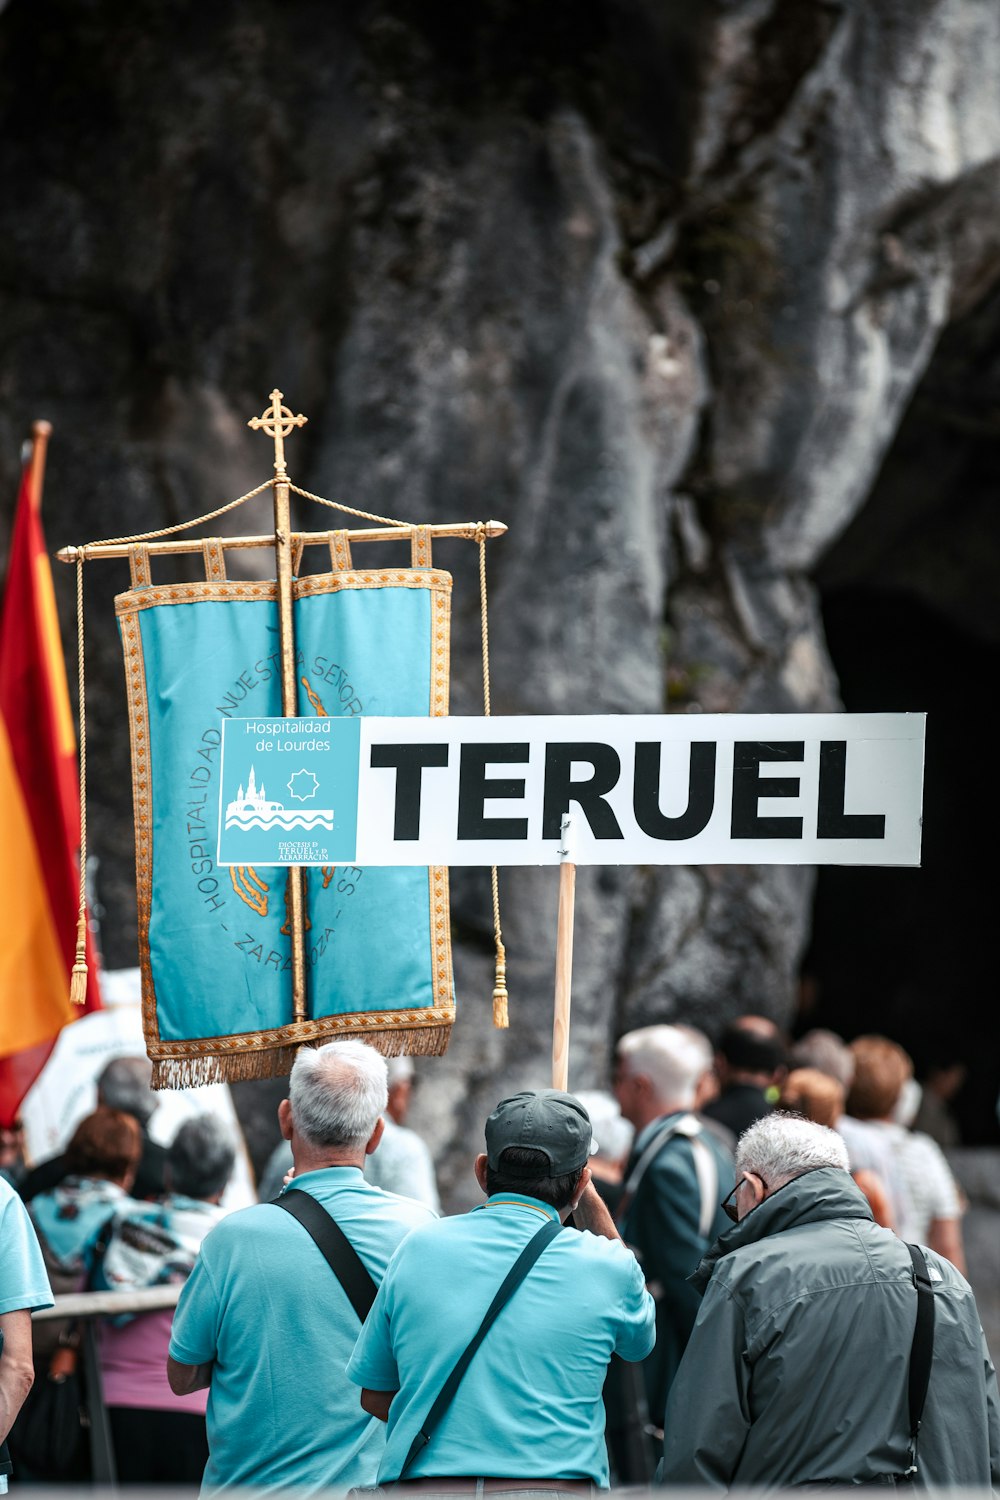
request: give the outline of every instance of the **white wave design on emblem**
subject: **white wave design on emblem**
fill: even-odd
[[[334,813],[332,809],[317,809],[306,812],[280,810],[264,815],[257,811],[228,813],[225,820],[225,828],[235,827],[242,829],[259,828],[265,830],[278,827],[287,831],[298,828],[308,830],[320,827],[333,831]]]
[[[252,765],[246,789],[241,785],[236,797],[227,804],[225,827],[246,830],[253,828],[268,830],[277,827],[287,831],[294,829],[311,830],[320,826],[332,832],[334,821],[334,809],[287,809],[280,803],[267,799],[263,784],[258,788]],[[314,790],[316,784],[313,776]]]

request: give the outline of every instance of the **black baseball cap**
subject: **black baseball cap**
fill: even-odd
[[[587,1162],[593,1146],[591,1121],[585,1108],[573,1095],[557,1090],[524,1091],[501,1101],[487,1119],[485,1130],[488,1163],[492,1169],[499,1170],[501,1153],[509,1147],[530,1148],[544,1153],[549,1162],[551,1176],[558,1177],[581,1169]]]

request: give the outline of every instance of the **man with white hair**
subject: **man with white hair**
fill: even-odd
[[[365,1182],[362,1165],[379,1144],[387,1098],[386,1063],[374,1047],[348,1040],[300,1050],[290,1075],[289,1096],[278,1107],[279,1126],[293,1153],[294,1176],[283,1195],[289,1207],[262,1203],[228,1216],[207,1236],[177,1306],[170,1345],[168,1379],[177,1396],[209,1387],[207,1415],[209,1452],[202,1493],[238,1486],[295,1490],[302,1495],[373,1483],[384,1445],[384,1427],[362,1411],[344,1372],[359,1331],[365,1298],[370,1306],[392,1253],[410,1230],[434,1220],[433,1212],[411,1200],[391,1196]]]
[[[386,1191],[415,1199],[438,1213],[440,1203],[432,1155],[424,1140],[405,1124],[414,1085],[414,1064],[408,1055],[387,1059],[388,1094],[386,1110],[383,1116],[384,1128],[378,1151],[366,1157],[364,1169],[366,1180]],[[261,1202],[270,1201],[280,1193],[285,1176],[293,1165],[290,1144],[283,1138],[272,1152],[262,1172],[258,1185],[258,1197]]]
[[[987,1492],[1000,1486],[1000,1399],[972,1290],[950,1261],[923,1246],[915,1250],[874,1221],[866,1200],[850,1176],[846,1146],[837,1131],[779,1111],[763,1118],[741,1135],[736,1152],[736,1184],[724,1202],[736,1223],[721,1236],[700,1266],[695,1280],[704,1299],[668,1402],[660,1482],[687,1488],[830,1488],[914,1481],[926,1489],[974,1488]]]
[[[699,1085],[712,1064],[712,1050],[707,1038],[693,1027],[664,1025],[641,1028],[622,1036],[616,1050],[613,1088],[623,1116],[634,1126],[635,1134],[616,1216],[624,1240],[635,1250],[656,1303],[656,1346],[644,1365],[650,1422],[662,1428],[665,1401],[697,1314],[698,1298],[688,1281],[705,1252],[727,1221],[719,1208],[720,1187],[731,1171],[731,1160],[717,1137],[704,1128],[693,1112]]]

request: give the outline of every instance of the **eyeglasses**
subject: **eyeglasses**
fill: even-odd
[[[750,1176],[756,1176],[761,1183],[766,1193],[769,1187],[761,1176],[756,1173],[744,1173],[727,1196],[721,1203],[720,1207],[733,1222],[739,1222],[739,1216],[735,1200],[740,1189]]]

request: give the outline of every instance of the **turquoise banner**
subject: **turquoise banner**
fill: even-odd
[[[306,875],[307,1018],[297,1022],[292,1015],[291,940],[285,898],[287,871],[270,865],[217,863],[220,824],[237,795],[222,786],[222,726],[237,720],[281,720],[280,658],[275,584],[222,581],[193,585],[138,585],[115,600],[125,659],[130,712],[144,1029],[157,1084],[170,1086],[285,1072],[299,1044],[341,1036],[361,1036],[388,1051],[443,1052],[454,1016],[446,869],[364,868],[339,862],[335,839]],[[294,619],[299,716],[316,720],[447,712],[451,577],[435,569],[384,571],[351,570],[304,577],[295,583]]]

